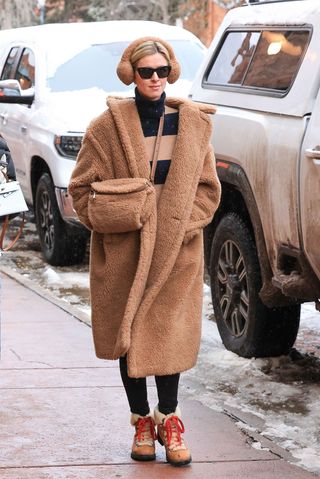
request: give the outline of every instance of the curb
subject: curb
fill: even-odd
[[[37,295],[55,305],[72,316],[72,317],[85,324],[91,328],[91,324],[90,317],[79,308],[71,305],[65,301],[58,298],[49,291],[42,287],[34,283],[33,281],[8,267],[0,265],[0,271],[7,276],[21,284],[23,286],[37,294]]]

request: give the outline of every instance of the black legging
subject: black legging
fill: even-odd
[[[127,371],[127,359],[126,356],[120,358],[120,371],[123,383],[128,399],[131,412],[143,416],[147,415],[150,411],[147,396],[147,391],[146,378],[129,378]],[[177,374],[162,376],[155,376],[158,396],[158,407],[160,412],[166,415],[175,411],[178,403],[177,397],[178,395],[178,387],[180,375],[178,372]]]

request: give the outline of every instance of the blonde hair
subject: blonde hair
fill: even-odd
[[[147,56],[159,53],[163,55],[169,66],[170,62],[170,56],[168,51],[160,42],[156,41],[145,41],[134,49],[130,58],[130,62],[133,68],[137,65],[138,61],[144,57]]]

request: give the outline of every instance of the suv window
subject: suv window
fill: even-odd
[[[19,48],[17,47],[13,47],[10,51],[4,66],[1,76],[0,80],[6,80],[12,78],[11,76],[13,67]]]
[[[73,51],[68,58],[63,58],[60,51],[51,51],[48,56],[49,66],[49,71],[48,86],[52,92],[83,90],[96,87],[106,91],[122,91],[131,90],[132,86],[127,87],[120,81],[116,73],[116,67],[124,50],[130,42],[115,42],[107,44],[94,44],[86,48],[80,46],[78,52]],[[172,40],[171,43],[181,66],[181,79],[192,80],[196,74],[197,70],[203,58],[205,51],[196,43],[190,41],[180,40]]]
[[[15,78],[19,81],[21,89],[25,90],[33,86],[34,86],[35,74],[35,62],[34,53],[29,48],[25,48],[20,59],[16,73]]]
[[[263,30],[261,31],[231,31],[227,33],[216,57],[213,62],[207,75],[205,83],[209,84],[263,89],[277,91],[284,93],[289,89],[297,73],[302,59],[308,45],[310,34],[310,30]]]

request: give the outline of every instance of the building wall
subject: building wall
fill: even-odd
[[[211,0],[207,0],[203,1],[199,0],[188,0],[180,6],[180,16],[183,21],[183,27],[195,34],[203,43],[208,44],[208,33],[211,28],[210,24],[211,18],[209,13],[210,9]]]
[[[218,29],[222,21],[228,10],[227,9],[220,6],[214,2],[211,2],[211,20],[212,28],[210,33],[211,35],[211,41]]]
[[[181,9],[181,15],[183,19],[183,27],[189,30],[197,36],[207,46],[209,46],[228,9],[218,4],[213,0],[208,0],[204,1],[198,0],[188,0]]]

